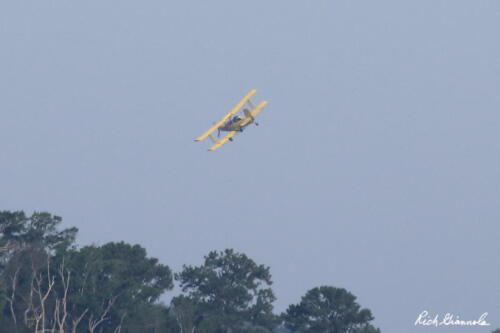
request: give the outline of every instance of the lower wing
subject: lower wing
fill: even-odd
[[[219,140],[212,146],[208,149],[211,151],[213,151],[215,150],[221,146],[225,143],[231,138],[235,135],[236,131],[230,131],[228,134]]]

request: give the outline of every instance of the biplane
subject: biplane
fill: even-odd
[[[213,144],[209,149],[211,151],[215,150],[224,144],[228,141],[233,141],[233,136],[238,132],[242,132],[244,128],[252,123],[258,124],[255,120],[255,118],[262,109],[267,103],[267,101],[261,101],[258,105],[254,105],[250,99],[256,92],[256,89],[253,89],[242,99],[223,117],[205,132],[194,140],[196,141],[200,141],[208,137],[212,140]],[[243,115],[236,115],[246,102],[250,108],[243,108]],[[220,138],[221,131],[229,132],[224,137]],[[216,129],[218,132],[217,140],[212,134]]]

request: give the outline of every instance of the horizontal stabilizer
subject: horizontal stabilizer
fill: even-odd
[[[259,114],[263,107],[264,108],[267,104],[269,102],[265,101],[262,101],[262,102],[258,104],[256,108],[251,112],[251,116],[254,118]]]

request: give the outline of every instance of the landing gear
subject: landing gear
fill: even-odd
[[[259,126],[259,123],[255,122],[255,125],[258,126]]]
[[[229,142],[230,140],[232,143],[233,139],[234,138],[229,138]]]

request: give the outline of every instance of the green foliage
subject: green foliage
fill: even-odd
[[[244,254],[236,253],[231,249],[227,249],[223,252],[212,251],[205,258],[204,264],[198,267],[190,266],[185,266],[182,272],[176,275],[176,279],[180,282],[182,289],[190,299],[189,313],[192,321],[201,316],[204,319],[200,321],[200,331],[216,332],[215,328],[236,332],[247,331],[258,326],[272,330],[276,323],[276,319],[272,312],[272,303],[275,299],[274,293],[269,287],[272,283],[269,268],[262,265],[258,265]],[[184,302],[184,306],[189,303],[184,299],[179,299]],[[193,305],[197,306],[195,311]]]
[[[122,242],[85,246],[78,249],[74,244],[77,228],[60,229],[61,217],[38,211],[29,216],[21,211],[0,211],[0,325],[2,332],[25,333],[44,330],[49,331],[84,333],[136,333],[290,333],[297,332],[340,333],[381,333],[369,323],[373,318],[369,309],[361,309],[354,296],[344,289],[329,287],[320,287],[309,290],[299,304],[290,306],[280,318],[273,314],[273,303],[276,299],[271,288],[272,282],[269,267],[257,264],[244,254],[228,249],[221,252],[211,251],[200,266],[183,266],[183,271],[174,275],[184,293],[173,298],[169,307],[159,303],[160,296],[173,288],[173,274],[168,266],[160,264],[157,259],[148,257],[143,247]]]
[[[0,211],[0,230],[1,234],[0,241],[0,248],[4,248],[3,255],[4,260],[6,254],[21,250],[27,247],[39,247],[49,250],[53,250],[59,247],[68,247],[74,242],[78,229],[74,228],[64,229],[59,232],[58,227],[62,221],[62,218],[45,212],[35,212],[28,218],[23,211],[12,212],[8,211]]]
[[[172,272],[167,266],[159,264],[157,258],[147,258],[145,249],[138,245],[131,245],[121,242],[119,243],[108,243],[100,247],[94,246],[86,246],[78,250],[73,249],[59,253],[54,259],[59,263],[64,263],[65,267],[75,275],[74,281],[74,288],[80,289],[80,294],[91,293],[97,293],[102,297],[109,299],[116,297],[128,303],[154,303],[164,291],[173,288]]]
[[[167,308],[157,302],[160,295],[173,288],[173,274],[168,267],[159,263],[157,259],[147,257],[145,249],[138,245],[130,245],[122,242],[106,244],[100,247],[90,245],[77,250],[74,244],[77,228],[58,230],[62,219],[47,213],[35,213],[28,218],[23,212],[14,212],[2,211],[0,215],[0,300],[0,326],[10,332],[33,332],[37,324],[39,329],[57,326],[57,318],[64,321],[64,332],[70,332],[73,326],[77,327],[76,332],[89,332],[91,326],[95,327],[94,332],[105,333],[119,331],[123,333],[134,332],[161,332],[166,328]]]
[[[166,266],[159,264],[157,259],[147,257],[145,249],[137,245],[131,245],[121,242],[119,243],[108,243],[100,247],[94,246],[87,246],[78,250],[72,249],[58,253],[54,259],[59,265],[63,265],[71,275],[69,304],[76,313],[83,313],[87,308],[88,312],[82,323],[83,327],[88,325],[89,320],[94,320],[102,315],[111,302],[111,306],[106,321],[102,323],[102,327],[111,332],[122,323],[122,332],[126,330],[131,315],[137,316],[138,312],[151,314],[160,295],[173,288],[173,278],[171,270]]]
[[[369,309],[360,309],[360,306],[355,302],[356,297],[344,289],[327,286],[323,286],[314,288],[308,291],[299,304],[295,305],[290,305],[283,317],[286,327],[296,332],[325,333],[335,333],[352,332],[356,330],[360,330],[356,332],[363,332],[369,321],[374,320]],[[370,328],[366,328],[368,333]]]
[[[381,331],[379,328],[375,328],[375,327],[369,324],[364,325],[364,326],[354,329],[353,333],[381,333]]]
[[[179,295],[181,296],[174,297],[171,302],[170,314],[173,322],[176,323],[173,325],[177,327],[183,332],[192,332],[200,323],[204,317],[200,307],[198,305],[192,298],[187,297],[183,295]]]
[[[22,332],[24,328],[22,326],[24,313],[29,307],[30,302],[35,306],[39,305],[36,297],[31,296],[35,283],[35,277],[41,279],[43,274],[47,275],[47,265],[51,254],[58,249],[66,249],[72,245],[76,237],[77,229],[73,228],[58,230],[62,219],[45,212],[35,212],[29,217],[22,211],[11,212],[7,211],[0,211],[0,305],[3,310],[0,314],[0,323],[4,323],[1,327],[10,327],[9,331],[16,332]],[[43,286],[40,291],[44,291]],[[47,302],[52,301],[48,298]]]
[[[157,304],[144,304],[134,307],[133,311],[128,313],[126,318],[123,323],[120,333],[158,333],[162,332],[163,333],[172,332],[167,325],[168,315],[168,309],[162,304],[155,303]]]

